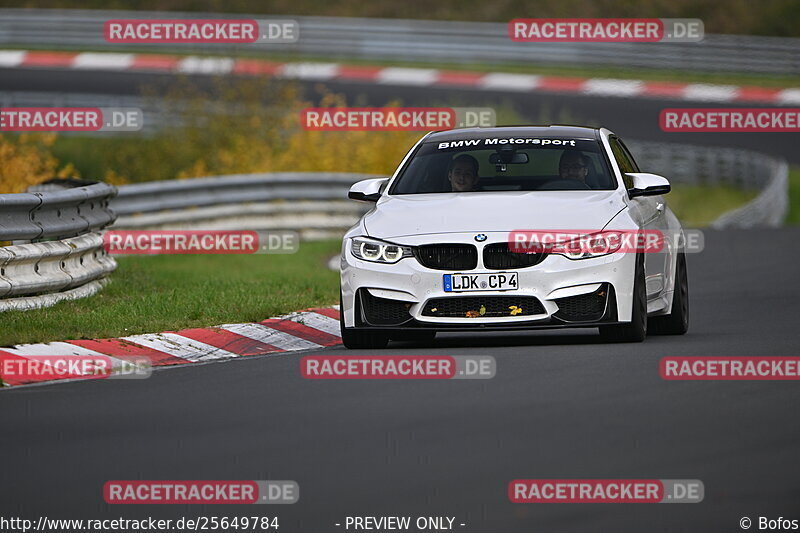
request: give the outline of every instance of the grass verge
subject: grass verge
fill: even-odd
[[[758,191],[750,190],[744,190],[728,186],[686,185],[677,183],[672,186],[672,191],[666,196],[669,206],[675,213],[684,227],[699,227],[706,226],[724,213],[741,206],[757,196]]]
[[[49,308],[23,312],[7,312],[2,315],[3,327],[0,333],[0,346],[5,345],[85,338],[107,338],[196,327],[206,327],[226,323],[257,322],[280,314],[315,306],[327,306],[338,302],[338,274],[326,268],[326,262],[340,251],[341,243],[337,241],[303,242],[298,253],[287,255],[202,255],[129,256],[118,259],[119,268],[112,276],[112,282],[96,296],[86,299],[61,303]]]

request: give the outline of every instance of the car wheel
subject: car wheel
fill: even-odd
[[[346,328],[344,324],[344,315],[341,294],[340,295],[340,329],[342,341],[344,346],[349,349],[383,349],[388,345],[389,337],[387,333],[379,330],[365,330],[350,328]]]
[[[614,343],[635,342],[642,342],[645,338],[647,334],[648,321],[647,316],[647,304],[644,265],[644,256],[640,254],[637,257],[634,285],[634,291],[632,301],[632,314],[630,323],[616,325],[600,326],[600,334],[602,339],[608,342]]]
[[[671,312],[668,315],[651,318],[651,332],[656,334],[665,335],[683,335],[688,331],[689,323],[688,275],[685,255],[682,251],[678,256],[677,260],[675,285]]]
[[[436,331],[422,330],[411,330],[409,331],[405,331],[393,332],[389,335],[391,340],[407,342],[425,343],[432,342],[436,336]]]

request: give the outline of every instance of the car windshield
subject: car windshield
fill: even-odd
[[[529,137],[509,137],[455,140],[423,143],[393,185],[390,194],[414,194],[460,192],[520,191],[613,190],[616,186],[600,145],[596,140],[574,139],[548,139]]]

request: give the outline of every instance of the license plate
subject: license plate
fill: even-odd
[[[518,273],[514,272],[498,272],[494,273],[466,274],[459,273],[443,275],[444,292],[491,291],[500,291],[517,290],[518,286]]]

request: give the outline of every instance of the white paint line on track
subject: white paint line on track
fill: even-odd
[[[522,91],[529,91],[537,88],[541,77],[536,75],[531,75],[504,73],[489,73],[479,80],[478,86],[487,89]]]
[[[303,312],[287,316],[288,319],[302,324],[309,327],[328,333],[337,337],[341,337],[340,325],[338,320],[313,312]]]
[[[800,104],[800,89],[786,89],[777,94],[776,102],[783,104]]]
[[[21,356],[35,356],[40,355],[44,356],[57,355],[83,355],[87,356],[106,355],[99,352],[79,346],[64,342],[53,342],[51,343],[43,343],[18,345],[13,348],[3,348],[1,350]]]
[[[377,79],[378,83],[386,84],[407,85],[421,86],[434,84],[437,80],[439,75],[439,71],[435,69],[424,69],[393,67],[381,69],[378,73]]]
[[[281,77],[296,79],[326,80],[331,79],[337,76],[339,72],[339,65],[334,63],[290,63],[282,66],[278,71]]]
[[[644,86],[643,82],[636,80],[606,79],[589,79],[584,84],[582,93],[601,96],[636,96],[642,94]]]
[[[73,61],[73,67],[77,69],[119,70],[124,70],[128,69],[133,65],[135,54],[109,53],[81,53],[76,56]]]
[[[206,58],[194,56],[189,56],[179,61],[177,67],[177,71],[183,73],[210,74],[228,74],[233,70],[234,64],[234,59],[230,58]]]
[[[218,327],[245,337],[274,346],[283,350],[291,351],[323,348],[318,344],[287,333],[270,328],[261,324],[251,323],[244,324],[229,324],[218,326]]]
[[[683,91],[683,99],[687,100],[704,101],[718,101],[722,102],[731,101],[735,99],[738,93],[738,87],[730,85],[691,84],[688,84]]]
[[[118,368],[124,364],[123,360],[106,354],[79,346],[64,342],[54,342],[50,343],[43,343],[18,345],[13,348],[2,348],[2,351],[30,359],[43,356],[100,356],[107,357],[111,362],[112,368]]]
[[[238,355],[228,351],[191,339],[172,333],[160,333],[156,334],[146,334],[123,337],[123,339],[163,352],[176,357],[195,362],[238,357]]]
[[[0,67],[14,67],[18,66],[22,64],[27,53],[26,51],[0,50]]]

